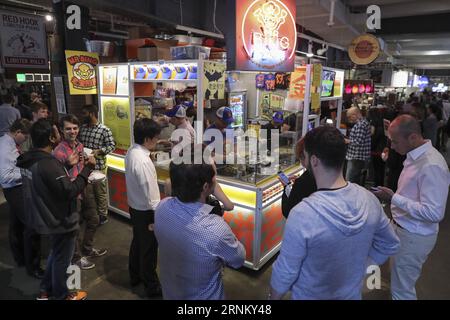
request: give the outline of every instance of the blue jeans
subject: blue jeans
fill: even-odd
[[[362,172],[362,171],[365,167],[366,163],[364,160],[347,160],[346,180],[353,183],[361,184]]]
[[[393,224],[393,226],[400,240],[400,249],[396,255],[392,258],[391,279],[391,292],[393,300],[417,300],[415,285],[421,273],[422,267],[436,243],[437,238],[437,234],[429,236],[425,236],[412,233]]]
[[[44,277],[41,282],[40,288],[41,292],[45,292],[59,300],[66,298],[68,294],[67,281],[67,269],[69,266],[74,252],[76,237],[76,232],[68,232],[70,233],[58,234],[54,234],[50,235],[51,251],[47,260],[47,264]]]

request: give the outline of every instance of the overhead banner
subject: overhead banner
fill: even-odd
[[[348,53],[350,58],[353,63],[360,65],[366,65],[371,63],[376,60],[380,53],[380,45],[378,39],[374,36],[370,34],[366,34],[359,36],[352,41],[348,49]]]
[[[234,69],[239,70],[255,71],[290,72],[294,70],[295,53],[297,44],[297,35],[295,19],[296,15],[296,7],[295,0],[236,0],[236,19],[235,38],[236,42],[235,63]]]
[[[45,27],[43,17],[21,14],[5,11],[0,11],[0,32],[2,59],[3,67],[26,68],[34,68],[49,69],[48,62]]]
[[[224,99],[225,97],[225,91],[226,67],[223,63],[208,61],[204,62],[203,87],[203,96],[205,100]]]
[[[96,71],[96,67],[99,63],[99,57],[97,53],[93,53],[81,51],[77,51],[65,50],[66,59],[66,63],[69,82],[69,90],[71,95],[96,94],[97,92]]]

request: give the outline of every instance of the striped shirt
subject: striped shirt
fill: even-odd
[[[160,278],[164,299],[179,300],[213,300],[224,299],[224,291],[222,279],[222,271],[225,264],[236,269],[243,265],[245,257],[245,250],[243,246],[237,239],[223,218],[210,213],[213,207],[199,202],[191,203],[184,203],[173,197],[169,197],[161,201],[155,212],[155,234],[158,241],[159,251],[159,262]]]
[[[98,123],[96,125],[92,126],[83,125],[80,129],[80,132],[78,138],[83,145],[87,148],[94,150],[100,150],[106,155],[110,153],[115,150],[115,142],[111,130],[107,127],[102,124]],[[95,170],[104,170],[106,167],[106,156],[97,156],[96,161]]]
[[[354,126],[351,130],[349,139],[350,139],[346,156],[346,160],[362,160],[364,161],[370,159],[371,145],[371,133],[370,126],[369,122],[365,119],[360,119]]]

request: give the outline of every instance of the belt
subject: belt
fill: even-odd
[[[404,228],[393,219],[392,220],[393,224],[399,227],[399,228],[404,229]]]

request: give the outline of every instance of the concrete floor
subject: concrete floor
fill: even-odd
[[[87,291],[90,299],[120,300],[125,299],[145,299],[143,286],[132,289],[128,283],[128,252],[132,234],[130,225],[126,219],[112,213],[109,222],[98,229],[96,240],[96,247],[109,249],[108,254],[95,260],[96,268],[82,272],[82,288]],[[446,216],[440,225],[439,237],[435,248],[424,266],[422,275],[417,284],[417,291],[419,299],[450,299],[450,251],[448,247],[450,240],[450,206],[447,205]],[[0,299],[34,299],[38,291],[39,281],[28,276],[23,268],[15,268],[8,244],[8,219],[9,209],[0,190]],[[259,271],[254,271],[244,268],[238,270],[226,269],[224,273],[224,281],[227,299],[266,299],[271,275],[271,266],[276,256]],[[363,298],[370,300],[390,299],[389,288],[389,269],[387,264],[382,267],[382,284],[380,290],[363,290]],[[45,238],[43,244],[44,249],[46,245]],[[450,160],[450,154],[445,157]]]

